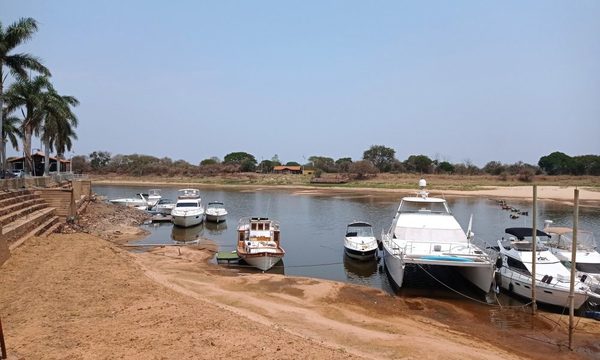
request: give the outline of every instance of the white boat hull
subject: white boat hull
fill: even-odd
[[[402,287],[404,275],[404,269],[405,265],[400,256],[394,254],[396,253],[393,249],[389,248],[384,240],[383,253],[384,264],[391,278],[397,287]]]
[[[202,223],[203,221],[204,214],[202,213],[191,214],[181,215],[177,215],[172,213],[172,221],[175,225],[183,227],[189,227],[198,225]]]
[[[246,256],[241,258],[250,265],[255,267],[263,271],[267,271],[280,261],[284,256],[280,254],[267,253],[263,253],[259,255],[254,254],[254,256]]]
[[[213,222],[218,222],[216,223],[222,222],[226,220],[226,214],[212,214],[206,213],[205,216],[206,217],[206,221]]]
[[[561,307],[569,306],[569,289],[567,286],[559,287],[554,284],[547,284],[540,281],[536,281],[536,300],[538,302]],[[501,277],[501,284],[499,284],[502,288],[518,295],[524,298],[532,299],[531,286],[531,278],[520,275],[508,270],[503,267],[500,271]],[[576,292],[574,294],[574,308],[577,309],[583,305],[589,296],[587,293]]]
[[[135,207],[147,207],[147,202],[143,200],[131,199],[116,199],[114,200],[109,200],[112,204],[124,206]]]

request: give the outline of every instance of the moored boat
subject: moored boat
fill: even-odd
[[[201,200],[199,189],[181,189],[179,192],[176,204],[171,213],[173,223],[178,226],[185,227],[189,227],[197,225],[203,222],[204,216],[204,209]]]
[[[425,190],[426,184],[425,180],[421,179],[419,185],[421,189],[415,197],[404,197],[401,201],[389,231],[382,233],[382,239],[384,263],[393,281],[398,287],[402,286],[405,274],[404,270],[406,266],[414,266],[418,268],[437,267],[441,266],[456,270],[465,278],[484,292],[490,291],[493,280],[494,268],[490,257],[480,248],[472,242],[473,234],[469,226],[467,233],[463,231],[460,225],[451,213],[444,198],[429,197]]]
[[[372,224],[364,222],[356,221],[347,225],[346,232],[344,239],[344,247],[346,255],[354,259],[361,260],[371,260],[375,259],[378,247],[377,240],[373,234]]]
[[[218,223],[226,220],[226,217],[228,213],[224,206],[223,202],[217,201],[213,201],[208,203],[205,213],[206,220],[210,222],[216,222]]]
[[[120,205],[139,208],[140,209],[146,209],[148,206],[148,202],[146,197],[141,193],[137,193],[135,198],[122,198],[109,200],[109,202],[116,205]]]
[[[283,258],[286,253],[280,244],[280,226],[278,221],[266,218],[256,217],[251,218],[241,218],[238,224],[237,255],[248,264],[257,268],[263,271],[269,270]]]

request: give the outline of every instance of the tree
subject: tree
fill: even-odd
[[[61,158],[65,152],[71,150],[72,146],[71,139],[77,139],[74,129],[78,124],[78,119],[70,108],[78,105],[79,101],[74,96],[61,96],[53,89],[51,89],[43,95],[39,111],[43,121],[40,128],[41,134],[41,140],[43,141],[45,150],[45,165],[44,174],[48,176],[49,170],[49,153],[55,149],[57,154],[57,158]],[[57,171],[60,172],[60,166],[57,161]]]
[[[6,107],[5,110],[2,114],[3,118],[2,125],[3,126],[1,134],[2,134],[2,138],[0,140],[4,144],[8,141],[10,141],[13,148],[17,151],[19,150],[18,145],[18,140],[17,138],[22,136],[20,130],[20,119],[15,116],[11,116],[9,111]]]
[[[202,166],[211,165],[215,165],[219,163],[214,159],[212,158],[208,158],[210,159],[205,159],[200,162],[200,165]]]
[[[506,166],[504,166],[501,162],[497,161],[490,161],[484,166],[482,170],[486,173],[490,174],[491,175],[499,175],[506,171]]]
[[[356,179],[361,179],[365,178],[369,174],[375,174],[379,172],[378,168],[373,165],[370,161],[366,160],[357,161],[352,163],[349,167],[349,172],[356,174]]]
[[[382,172],[389,172],[395,159],[395,150],[391,148],[386,147],[382,145],[372,145],[368,150],[364,151],[363,156],[363,160],[368,160]]]
[[[561,152],[554,152],[546,156],[541,157],[538,162],[538,166],[550,175],[556,175],[569,174],[573,172],[574,168],[574,163],[573,159],[569,156]]]
[[[312,156],[308,159],[312,164],[312,165],[315,169],[319,169],[324,172],[335,172],[336,170],[335,163],[333,159],[329,157],[319,156]]]
[[[31,173],[33,166],[33,161],[31,155],[31,143],[33,134],[37,131],[43,120],[44,116],[42,109],[43,102],[48,92],[53,91],[53,87],[46,76],[37,76],[32,79],[25,77],[18,78],[18,81],[12,84],[5,95],[8,103],[15,107],[21,107],[22,112],[24,117],[22,121],[21,128],[23,136],[23,148],[25,155],[25,169],[26,173]]]
[[[347,157],[343,158],[339,158],[339,159],[335,161],[335,164],[339,172],[348,172],[350,167],[352,164],[353,163],[351,158],[350,157]]]
[[[301,164],[297,162],[291,161],[289,162],[288,162],[284,165],[287,166],[301,166]]]
[[[4,74],[4,66],[6,66],[9,72],[15,76],[26,77],[29,69],[50,77],[50,71],[43,65],[39,59],[29,54],[23,53],[13,54],[14,49],[29,39],[37,30],[37,22],[31,18],[21,18],[21,19],[5,28],[0,24],[0,121],[4,122],[3,110],[4,112],[4,82],[6,78]],[[0,166],[2,170],[6,170],[6,159],[5,142],[0,143]],[[4,129],[4,125],[0,125],[0,130]],[[2,133],[1,140],[6,137]]]
[[[452,173],[455,171],[455,167],[450,163],[446,161],[443,161],[439,163],[437,167],[438,171],[440,171],[446,173]]]
[[[107,166],[111,159],[111,156],[109,152],[103,151],[94,151],[89,155],[90,163],[91,167],[95,170],[97,170],[106,166]]]
[[[254,156],[248,153],[244,152],[234,152],[227,154],[224,158],[223,163],[226,164],[236,164],[240,165],[245,161],[250,161],[255,166],[257,162]]]
[[[89,171],[89,164],[86,156],[82,155],[80,155],[72,157],[71,162],[72,171],[80,174]]]
[[[420,173],[427,174],[431,172],[432,164],[432,160],[428,156],[422,155],[410,155],[404,163],[408,171]]]
[[[263,173],[271,173],[276,165],[273,164],[275,163],[271,160],[263,160],[258,166],[258,170]]]

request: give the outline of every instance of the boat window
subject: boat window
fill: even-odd
[[[364,227],[350,226],[352,227],[348,227],[346,236],[349,237],[357,236],[362,237],[371,237],[373,236],[373,232],[371,227],[363,226]]]
[[[528,275],[531,275],[529,271],[525,265],[520,261],[508,256],[507,259],[507,263],[510,268],[519,272],[524,273]]]
[[[257,223],[251,223],[251,230],[257,230]]]
[[[596,263],[579,263],[579,261],[576,265],[576,269],[579,271],[584,272],[598,274],[600,274],[600,264]]]
[[[258,223],[257,226],[258,226],[258,230],[260,231],[264,230],[264,224],[262,223]]]
[[[445,203],[441,202],[423,202],[403,201],[401,205],[400,212],[409,212],[432,213],[449,213],[448,209],[446,208]]]
[[[269,229],[270,231],[270,224],[266,223],[264,225],[264,230],[268,231]]]
[[[176,204],[176,207],[197,207],[197,204],[195,203],[181,203],[181,202]]]

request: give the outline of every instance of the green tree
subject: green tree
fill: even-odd
[[[349,172],[349,169],[352,164],[353,163],[351,158],[349,157],[345,157],[343,158],[339,158],[339,159],[335,161],[335,164],[339,172]]]
[[[244,152],[233,152],[226,155],[223,162],[225,164],[236,164],[240,165],[245,161],[250,161],[255,167],[257,163],[257,162],[254,156],[248,153]]]
[[[287,166],[301,166],[301,164],[297,162],[291,161],[289,162],[288,162],[284,165]]]
[[[350,164],[348,171],[355,174],[357,179],[362,179],[366,177],[370,174],[375,174],[379,172],[378,168],[373,165],[370,161],[366,160],[357,161]]]
[[[109,152],[103,151],[94,151],[89,155],[90,163],[92,169],[97,170],[106,167],[111,160],[111,156]]]
[[[569,156],[561,152],[556,151],[546,156],[541,157],[538,162],[538,166],[543,170],[550,175],[555,175],[570,174],[573,172],[575,164],[573,159]]]
[[[386,172],[390,171],[393,163],[395,159],[395,150],[391,148],[386,147],[382,145],[372,145],[368,150],[364,151],[363,155],[363,159],[371,162],[375,166],[382,172]]]
[[[44,66],[38,58],[26,53],[14,53],[15,49],[20,45],[30,39],[37,30],[37,22],[31,18],[22,18],[5,28],[0,21],[0,121],[4,121],[5,117],[3,116],[4,106],[4,83],[7,77],[3,74],[5,65],[8,71],[15,76],[26,77],[29,69],[40,73],[44,75],[50,76],[49,70]],[[0,143],[0,166],[2,170],[6,170],[6,159],[5,142]],[[0,130],[4,129],[4,125],[0,125]],[[6,139],[3,134],[0,139]]]
[[[432,160],[428,156],[422,155],[411,155],[405,162],[405,166],[409,171],[414,172],[426,174],[430,173],[432,169]]]
[[[490,161],[484,166],[482,170],[486,173],[492,175],[499,175],[506,171],[506,166],[501,163],[502,162],[496,161]]]
[[[258,170],[263,173],[271,173],[276,165],[273,164],[275,163],[271,160],[263,160],[258,166]]]
[[[44,100],[47,96],[48,92],[53,91],[53,87],[46,76],[37,76],[32,79],[24,77],[19,78],[17,82],[13,83],[6,92],[5,96],[9,104],[14,107],[21,107],[22,111],[24,117],[21,124],[21,130],[23,137],[23,148],[25,155],[25,169],[26,173],[31,173],[33,166],[33,161],[31,155],[31,143],[33,134],[38,130],[44,119],[44,114],[42,107]]]
[[[215,165],[219,163],[214,159],[212,158],[208,158],[210,159],[205,159],[200,162],[200,165],[202,166],[211,165]]]
[[[455,170],[454,166],[450,163],[446,161],[443,161],[439,163],[437,167],[438,171],[440,171],[444,173],[453,173]]]
[[[307,159],[310,161],[312,165],[315,169],[319,169],[324,172],[335,172],[336,170],[335,163],[333,159],[329,157],[319,156],[312,156]]]
[[[15,116],[11,116],[11,114],[6,107],[5,110],[2,114],[3,118],[2,125],[3,126],[1,139],[2,143],[10,142],[13,148],[17,151],[19,151],[18,142],[18,137],[22,136],[20,129],[20,124],[21,120]]]

